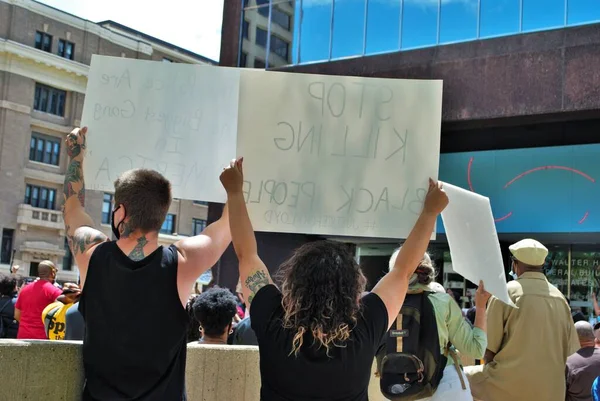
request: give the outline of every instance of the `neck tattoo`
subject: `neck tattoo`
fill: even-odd
[[[144,252],[144,248],[145,246],[148,242],[145,236],[141,236],[141,237],[137,239],[137,243],[135,247],[133,249],[128,256],[131,260],[136,261],[137,261],[141,260],[145,258]]]

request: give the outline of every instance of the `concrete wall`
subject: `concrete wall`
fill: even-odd
[[[81,361],[81,346],[79,342],[66,342],[0,340],[0,400],[5,401],[38,400],[67,401],[75,401],[80,399],[80,394],[83,383],[83,369]],[[186,380],[188,400],[217,401],[229,400],[246,401],[258,401],[260,397],[260,389],[259,356],[257,347],[194,345],[188,345]]]

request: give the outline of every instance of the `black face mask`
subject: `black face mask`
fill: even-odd
[[[112,211],[111,222],[111,228],[114,235],[117,240],[120,239],[120,234],[119,227],[123,222],[122,220],[116,227],[115,224],[115,215],[116,211],[120,208],[120,205]]]

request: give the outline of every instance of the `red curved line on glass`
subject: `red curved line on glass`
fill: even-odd
[[[512,211],[510,212],[504,216],[499,218],[494,219],[495,222],[499,222],[507,219],[511,217],[512,215]]]
[[[555,169],[569,171],[582,176],[587,179],[593,183],[595,183],[595,179],[584,173],[578,170],[569,167],[561,166],[550,165],[548,166],[540,166],[524,172],[518,175],[510,181],[504,186],[504,189],[508,188],[511,185],[518,180],[531,173],[538,171]]]
[[[471,177],[471,172],[472,166],[474,159],[474,157],[471,157],[468,164],[467,175],[467,180],[469,188],[472,192],[475,192],[472,184]]]
[[[589,211],[586,211],[585,215],[583,217],[578,223],[579,224],[583,224],[583,223],[589,216]]]

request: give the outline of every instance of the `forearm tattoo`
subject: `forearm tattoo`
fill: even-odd
[[[263,287],[269,284],[269,279],[267,275],[264,271],[258,270],[246,278],[245,283],[246,287],[250,290],[250,294],[247,302],[251,303],[257,292]]]

